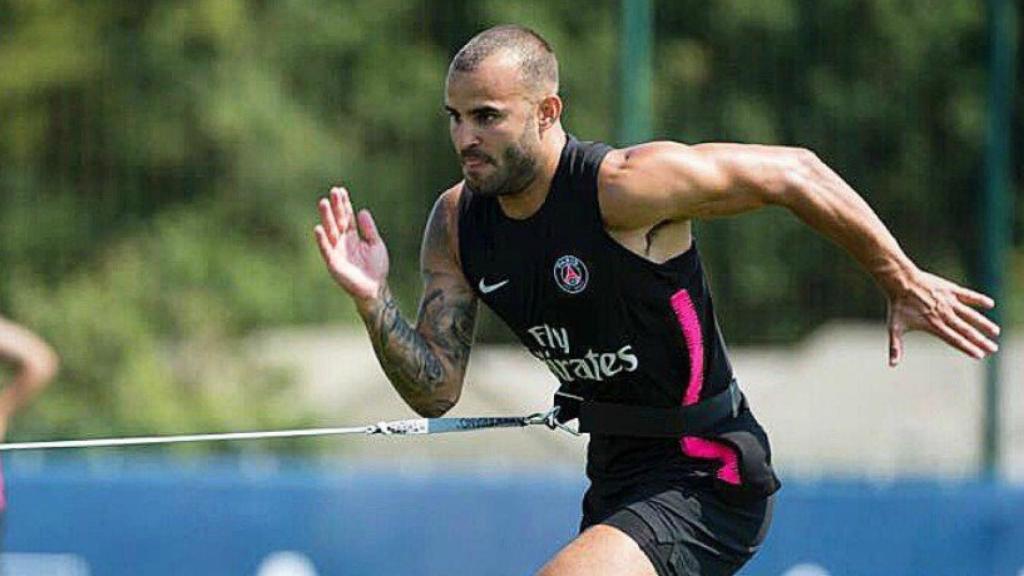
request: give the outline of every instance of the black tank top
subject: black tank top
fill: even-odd
[[[479,297],[510,327],[532,354],[545,363],[566,389],[575,390],[593,400],[660,407],[694,403],[724,389],[732,380],[732,371],[714,315],[712,302],[696,246],[662,264],[653,263],[621,246],[605,230],[598,203],[597,170],[611,147],[600,143],[580,142],[569,136],[547,197],[536,213],[522,221],[505,216],[496,198],[478,195],[466,184],[459,205],[459,246],[463,273]],[[716,469],[708,451],[686,446],[681,440],[592,435],[588,448],[587,472],[592,481],[634,479],[651,475],[677,477]]]

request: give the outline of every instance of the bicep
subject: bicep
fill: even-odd
[[[442,361],[448,364],[449,368],[461,374],[467,364],[473,340],[478,304],[475,295],[465,287],[465,281],[447,274],[425,273],[425,286],[419,309],[416,328],[432,347]]]
[[[467,363],[474,333],[478,304],[476,296],[467,282],[458,263],[456,224],[456,203],[450,192],[442,196],[435,205],[427,224],[421,249],[421,271],[423,283],[423,290],[417,317],[416,329],[427,341],[443,362],[461,375]]]

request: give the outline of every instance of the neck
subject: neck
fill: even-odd
[[[520,192],[499,196],[498,201],[503,212],[507,217],[520,220],[528,218],[537,212],[543,204],[549,192],[551,183],[556,172],[567,137],[560,124],[551,128],[550,132],[542,141],[542,158],[537,175],[529,185]]]

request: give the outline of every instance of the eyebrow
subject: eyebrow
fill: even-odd
[[[487,112],[491,112],[500,114],[504,113],[504,110],[497,108],[493,106],[485,106],[487,105],[474,108],[469,111],[469,115],[474,115]],[[450,106],[444,105],[443,107],[446,112],[458,115],[462,114]]]

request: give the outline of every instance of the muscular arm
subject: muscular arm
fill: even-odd
[[[7,420],[42,390],[52,379],[56,373],[59,364],[57,356],[50,346],[30,331],[0,317],[0,360],[15,367],[16,372],[0,394],[0,430],[5,429]]]
[[[601,169],[600,182],[602,208],[609,228],[642,229],[665,221],[735,215],[769,205],[785,207],[823,235],[845,248],[872,276],[890,299],[890,364],[897,364],[902,354],[901,338],[903,331],[926,329],[969,355],[979,358],[998,349],[989,338],[997,336],[999,329],[970,306],[991,307],[994,303],[987,297],[919,270],[870,207],[852,188],[813,153],[797,148],[727,144],[706,144],[691,146],[668,142],[658,142],[612,152]]]
[[[870,208],[843,180],[808,151],[792,148],[728,144],[703,144],[692,147],[664,141],[621,151],[605,181],[614,198],[623,206],[609,212],[620,226],[641,226],[663,220],[719,217],[743,213],[768,205],[783,205],[821,233],[846,248],[872,275],[884,289],[894,288],[913,266],[896,241]]]
[[[411,326],[401,315],[394,299],[385,285],[379,298],[361,313],[378,359],[393,385],[405,401],[419,414],[429,417],[440,416],[456,404],[460,396],[474,331],[477,306],[476,296],[466,282],[457,262],[455,224],[457,201],[452,191],[446,193],[437,201],[427,223],[421,249],[421,270],[424,287],[415,326]]]

